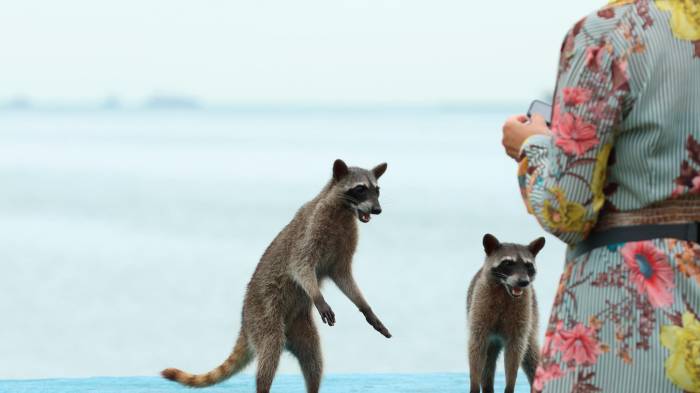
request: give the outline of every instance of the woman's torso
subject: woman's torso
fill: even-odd
[[[638,209],[669,198],[693,193],[700,194],[700,4],[693,10],[687,8],[677,8],[671,12],[661,9],[651,1],[645,16],[640,10],[637,21],[642,24],[629,33],[638,35],[638,52],[629,57],[628,70],[631,94],[627,110],[619,127],[608,171],[606,183],[606,206],[604,211],[624,211]],[[693,32],[676,25],[678,18],[690,18],[697,23],[698,41],[683,38],[694,38]]]

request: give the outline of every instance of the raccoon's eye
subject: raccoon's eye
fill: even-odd
[[[363,185],[358,185],[352,189],[353,192],[359,195],[363,195],[367,190],[367,187]]]
[[[534,265],[535,264],[530,263],[526,263],[525,265],[529,275],[533,276],[536,272]]]

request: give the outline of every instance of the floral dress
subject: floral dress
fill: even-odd
[[[603,246],[577,257],[572,250],[595,225],[600,214],[636,210],[664,200],[700,194],[700,0],[617,1],[578,22],[567,35],[563,45],[554,102],[551,135],[531,136],[522,147],[518,179],[527,208],[545,229],[570,245],[545,337],[541,363],[533,385],[536,392],[700,392],[700,245],[692,242],[661,239]]]

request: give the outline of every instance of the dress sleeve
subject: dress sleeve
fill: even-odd
[[[553,105],[552,129],[550,135],[536,135],[527,139],[521,149],[521,158],[518,175],[521,191],[528,211],[536,217],[543,228],[568,244],[574,244],[584,239],[596,222],[598,214],[605,202],[604,187],[609,157],[616,138],[616,129],[622,119],[630,92],[627,65],[630,44],[623,31],[626,27],[624,21],[615,14],[621,14],[625,10],[617,9],[602,17],[600,13],[588,17],[577,24],[569,33],[563,45]]]

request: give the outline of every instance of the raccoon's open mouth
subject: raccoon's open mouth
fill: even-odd
[[[362,222],[364,223],[368,223],[369,222],[371,218],[371,214],[368,212],[364,212],[360,210],[357,210],[358,219]]]
[[[517,298],[523,295],[524,291],[523,288],[519,287],[513,287],[509,285],[506,284],[506,287],[508,292],[512,297]]]

